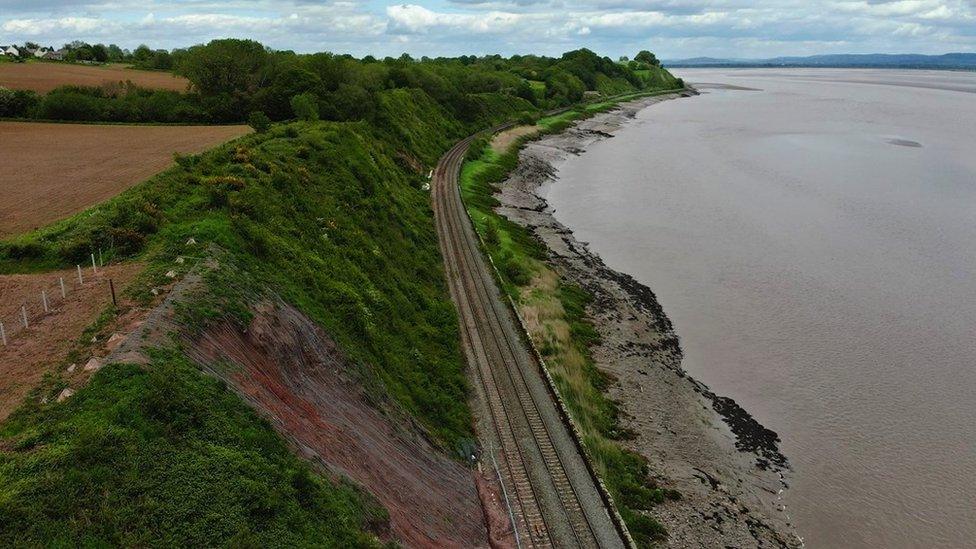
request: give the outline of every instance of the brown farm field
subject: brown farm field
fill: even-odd
[[[45,226],[107,199],[172,165],[174,153],[198,153],[251,131],[248,126],[139,126],[0,122],[0,154],[4,160],[0,164],[0,239]]]
[[[92,66],[47,62],[30,62],[26,63],[0,63],[0,85],[10,89],[33,90],[43,94],[63,85],[101,86],[106,83],[114,83],[128,81],[145,88],[185,91],[188,85],[188,80],[166,72],[147,71],[132,69],[120,64],[113,64],[102,66]]]

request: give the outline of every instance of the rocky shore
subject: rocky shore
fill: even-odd
[[[616,379],[608,391],[624,412],[623,426],[635,435],[623,444],[645,456],[659,486],[679,490],[682,499],[661,504],[652,512],[669,531],[668,545],[675,547],[801,547],[780,496],[787,487],[790,465],[778,448],[778,436],[755,420],[731,399],[714,394],[707,386],[687,375],[681,367],[682,353],[677,336],[653,292],[628,275],[611,270],[554,217],[539,188],[559,182],[554,176],[561,161],[571,155],[583,154],[594,141],[610,138],[642,109],[689,94],[637,99],[611,111],[578,123],[562,133],[544,137],[525,146],[520,154],[519,165],[501,186],[499,212],[515,222],[530,229],[550,250],[548,263],[566,280],[585,288],[595,297],[588,310],[602,341],[591,351],[598,366]]]

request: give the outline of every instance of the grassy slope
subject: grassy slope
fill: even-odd
[[[94,248],[108,249],[107,260],[137,257],[149,263],[147,275],[132,291],[145,296],[168,269],[187,269],[173,263],[191,236],[202,246],[215,243],[239,269],[221,269],[211,282],[213,292],[183,310],[191,324],[215,316],[247,316],[237,300],[220,301],[239,289],[274,290],[323,325],[358,367],[364,382],[418,419],[446,449],[473,436],[455,312],[446,288],[427,191],[421,190],[429,168],[456,137],[528,107],[518,101],[479,98],[480,112],[467,126],[456,121],[419,91],[396,90],[384,95],[378,124],[315,122],[277,126],[267,133],[247,136],[203,155],[179,159],[179,165],[89,211],[0,246],[0,264],[5,271],[42,269],[79,262]],[[44,545],[91,540],[136,545],[179,543],[198,545],[254,540],[254,545],[309,544],[346,545],[377,514],[349,489],[313,476],[314,495],[287,488],[300,467],[287,456],[280,438],[242,405],[196,373],[173,351],[156,362],[176,379],[161,397],[155,374],[126,366],[108,366],[65,405],[28,403],[0,433],[0,538]],[[177,408],[173,415],[154,416],[146,401]],[[185,521],[186,539],[170,527],[176,516]],[[96,494],[107,494],[108,507]]]
[[[519,146],[535,136],[526,136],[504,154],[495,153],[483,140],[475,144],[462,170],[462,193],[477,230],[482,236],[502,275],[502,285],[524,311],[531,308],[540,324],[529,328],[534,341],[546,360],[558,388],[583,435],[586,447],[612,494],[635,540],[642,546],[650,546],[665,536],[664,528],[649,516],[641,513],[667,497],[678,497],[678,493],[658,488],[649,480],[647,464],[641,456],[625,449],[615,441],[629,435],[619,427],[617,406],[604,393],[608,380],[594,365],[588,347],[598,341],[597,333],[586,317],[585,308],[591,297],[578,287],[561,283],[556,273],[544,263],[546,250],[528,231],[493,211],[498,202],[493,196],[496,183],[501,182],[517,164]],[[572,111],[540,120],[541,134],[561,131],[573,120],[611,108],[619,99],[592,104],[581,110]]]
[[[175,546],[200,547],[227,544],[238,546],[377,546],[377,538],[364,533],[372,522],[382,522],[385,512],[363,498],[351,487],[319,478],[295,456],[265,421],[258,418],[237,396],[212,379],[201,376],[178,355],[158,355],[149,370],[131,366],[112,366],[95,377],[88,387],[61,405],[24,408],[0,428],[3,444],[0,463],[0,546]]]

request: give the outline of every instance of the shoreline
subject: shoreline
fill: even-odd
[[[597,366],[614,378],[607,395],[621,405],[622,425],[635,436],[621,444],[647,458],[655,483],[681,492],[682,499],[658,504],[651,513],[669,530],[668,545],[735,545],[741,547],[802,547],[781,498],[790,469],[788,461],[778,448],[778,435],[762,425],[730,398],[719,396],[681,369],[682,353],[677,335],[652,291],[627,274],[614,271],[555,218],[546,200],[540,195],[548,185],[558,183],[557,171],[562,159],[584,153],[589,144],[611,137],[640,111],[659,102],[682,97],[683,93],[629,100],[613,110],[573,124],[563,132],[529,142],[520,152],[518,166],[499,186],[497,212],[532,232],[549,250],[548,264],[565,280],[585,288],[594,298],[587,311],[602,339],[591,351]]]

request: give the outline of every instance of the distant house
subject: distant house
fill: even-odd
[[[59,50],[57,51],[49,50],[41,56],[42,59],[49,60],[59,61],[63,61],[67,50]]]
[[[37,58],[45,58],[45,55],[49,53],[53,53],[53,49],[48,47],[40,47],[33,52],[33,56]]]
[[[3,55],[13,57],[20,57],[21,54],[19,49],[15,46],[11,45],[12,46],[8,46],[0,48],[2,51]]]

